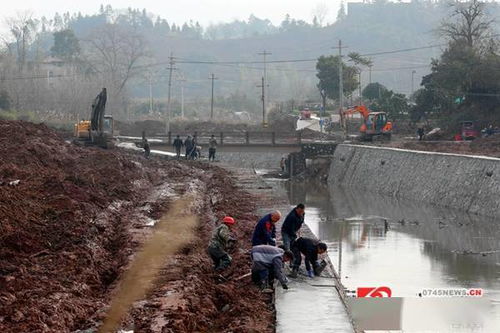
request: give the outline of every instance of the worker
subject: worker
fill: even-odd
[[[209,161],[214,161],[215,159],[216,150],[217,144],[217,140],[216,140],[214,135],[212,135],[209,141]]]
[[[282,157],[280,161],[280,167],[283,174],[285,171],[285,161],[286,161],[285,157]]]
[[[192,138],[192,145],[190,153],[190,159],[194,159],[193,160],[197,158],[196,154],[197,152],[197,136],[195,133]]]
[[[419,126],[417,130],[417,134],[419,138],[419,141],[422,141],[425,133],[424,130],[425,129],[421,126]]]
[[[181,149],[184,144],[182,141],[182,140],[179,135],[177,135],[173,143],[173,147],[175,147],[177,159],[181,158],[180,157],[181,151]]]
[[[223,270],[230,266],[232,259],[227,252],[228,248],[236,241],[231,237],[231,230],[235,223],[234,217],[227,216],[223,218],[222,223],[218,227],[214,229],[208,248],[208,252],[214,263],[214,269],[217,271]]]
[[[316,241],[312,239],[303,237],[299,237],[292,245],[292,252],[294,255],[294,262],[291,277],[297,277],[298,271],[301,264],[302,259],[301,255],[303,254],[305,257],[305,264],[308,276],[312,279],[315,275],[319,276],[322,270],[322,266],[318,262],[318,255],[327,252],[327,245],[324,243]]]
[[[304,204],[300,203],[293,209],[292,209],[285,219],[282,225],[281,232],[283,244],[286,250],[291,250],[291,245],[297,238],[297,233],[300,229],[304,221],[305,212],[305,208]]]
[[[294,257],[292,252],[283,250],[283,249],[269,245],[259,245],[252,247],[251,251],[252,265],[252,281],[257,285],[258,285],[263,292],[272,292],[271,288],[274,284],[274,278],[276,277],[280,282],[284,290],[289,288],[287,287],[288,280],[283,271],[284,262],[293,261]]]
[[[148,141],[145,137],[143,140],[143,144],[144,154],[147,160],[148,158],[149,160],[150,152],[150,146]]]
[[[275,225],[281,217],[281,213],[277,210],[276,210],[271,213],[267,214],[259,220],[254,230],[252,238],[252,246],[263,245],[269,245],[276,246],[276,230]]]
[[[185,157],[187,160],[190,156],[193,145],[193,143],[192,139],[190,135],[189,134],[184,142],[185,150]]]

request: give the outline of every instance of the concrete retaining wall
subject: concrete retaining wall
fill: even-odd
[[[495,158],[428,152],[423,152],[389,148],[349,145],[337,145],[330,168],[328,181],[330,186],[341,186],[360,190],[371,191],[394,197],[400,197],[458,209],[481,215],[496,216],[500,215],[500,159]]]

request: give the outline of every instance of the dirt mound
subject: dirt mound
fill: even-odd
[[[250,331],[269,332],[273,330],[273,312],[269,300],[250,285],[249,279],[235,280],[250,270],[249,240],[257,217],[253,213],[254,198],[234,185],[226,171],[202,163],[150,160],[118,150],[103,150],[96,148],[80,148],[66,142],[57,134],[45,126],[22,122],[0,121],[0,332],[66,332],[97,327],[101,322],[118,279],[141,243],[140,238],[147,237],[148,231],[135,232],[137,210],[144,211],[148,218],[157,219],[164,214],[170,202],[163,197],[152,199],[157,190],[161,193],[165,184],[177,188],[180,194],[191,191],[195,182],[203,193],[196,212],[200,221],[193,245],[176,255],[166,258],[158,282],[147,298],[135,305],[122,324],[133,324],[135,332]],[[205,247],[218,218],[228,214],[239,220],[236,235],[241,242],[233,254],[234,263],[226,274],[229,281],[221,284],[214,274]]]
[[[101,307],[108,287],[115,281],[127,260],[129,235],[127,228],[130,222],[126,213],[132,209],[129,203],[135,201],[159,180],[157,168],[142,168],[135,157],[121,152],[79,148],[66,142],[47,126],[21,122],[0,121],[0,218],[0,332],[68,331],[76,329]]]
[[[483,151],[488,152],[495,153],[500,156],[500,134],[495,134],[488,137],[483,138],[479,138],[471,142],[470,146],[472,151]]]
[[[495,135],[485,138],[479,138],[472,141],[406,141],[392,142],[384,146],[407,149],[449,153],[472,155],[479,155],[495,157],[500,157],[500,135]]]

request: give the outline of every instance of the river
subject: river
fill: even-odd
[[[306,205],[306,223],[314,234],[329,245],[329,256],[341,278],[343,285],[349,290],[355,291],[359,287],[371,287],[388,286],[392,292],[392,297],[403,297],[399,315],[396,319],[398,328],[406,332],[416,331],[437,332],[500,332],[500,252],[500,234],[499,219],[471,215],[464,212],[442,208],[436,206],[384,197],[377,194],[336,188],[329,191],[322,187],[312,184],[282,182],[281,186],[286,188],[291,205],[302,202]],[[423,297],[419,294],[444,292],[433,288],[451,288],[482,289],[482,297],[451,298],[447,297]],[[368,330],[376,330],[376,324],[363,322],[362,326]]]

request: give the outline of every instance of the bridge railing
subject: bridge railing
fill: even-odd
[[[207,132],[195,131],[193,132],[170,132],[166,135],[155,135],[154,138],[165,140],[170,145],[178,134],[183,141],[189,136],[196,136],[198,144],[208,144],[211,137],[213,134],[219,145],[292,145],[302,143],[302,137],[301,132],[295,132],[253,131],[234,131],[212,132]]]

